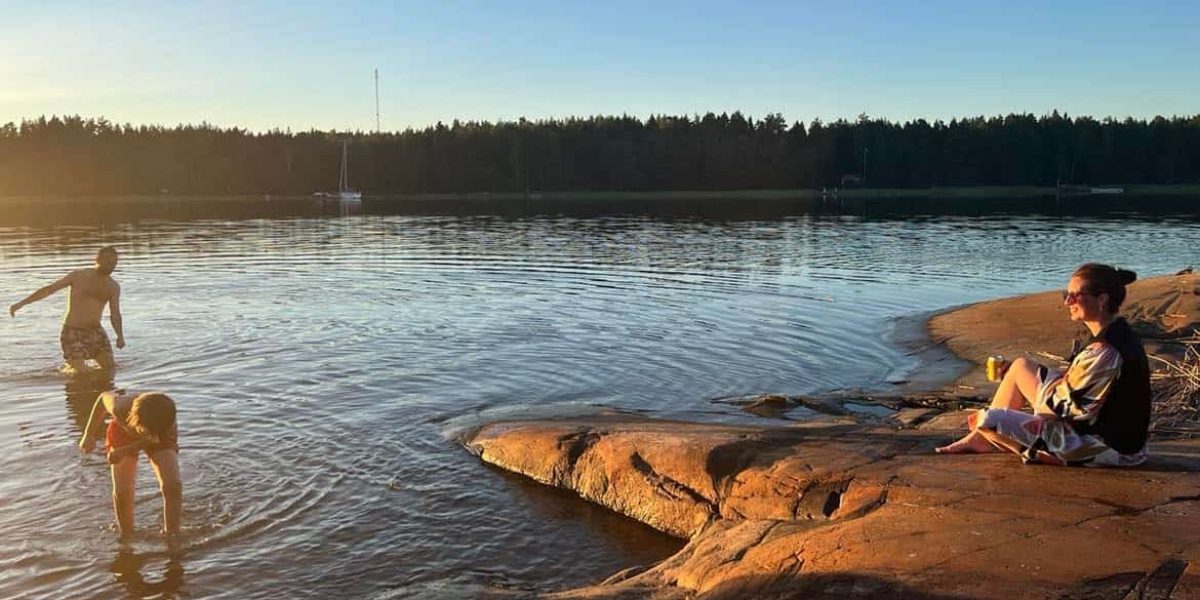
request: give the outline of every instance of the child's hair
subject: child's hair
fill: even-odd
[[[142,429],[161,439],[166,438],[171,432],[175,425],[176,408],[172,399],[163,393],[151,392],[142,394],[134,398],[127,421],[129,426],[134,429]]]

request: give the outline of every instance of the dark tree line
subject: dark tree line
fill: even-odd
[[[175,194],[303,194],[336,188],[343,139],[349,140],[352,186],[369,193],[711,190],[810,188],[832,187],[859,177],[869,187],[918,188],[941,186],[1052,186],[1058,183],[1178,184],[1200,182],[1200,116],[1120,120],[1085,117],[1016,115],[898,123],[862,117],[855,121],[789,123],[778,113],[757,120],[737,113],[720,115],[574,118],[563,120],[500,122],[459,122],[394,133],[280,132],[255,133],[206,125],[173,127],[117,125],[103,119],[46,117],[0,126],[0,195],[81,194],[150,194],[166,190]]]

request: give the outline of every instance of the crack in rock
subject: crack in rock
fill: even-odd
[[[568,475],[573,472],[577,463],[584,453],[593,446],[603,437],[601,433],[589,429],[561,436],[558,440],[559,447],[566,449],[566,462],[555,474],[555,481],[565,481]]]
[[[1150,573],[1132,572],[1124,572],[1083,582],[1067,593],[1060,596],[1058,600],[1096,600],[1114,598],[1125,600],[1169,600],[1190,562],[1179,558],[1172,558],[1166,560]]]
[[[1166,506],[1179,503],[1200,501],[1200,495],[1193,496],[1174,496],[1162,502],[1143,508],[1138,508],[1106,501],[1102,499],[1094,499],[1093,501],[1104,506],[1113,508],[1116,510],[1106,514],[1089,517],[1076,522],[1074,526],[1080,526],[1095,520],[1114,517],[1136,516]]]
[[[719,514],[718,507],[697,491],[682,483],[657,472],[637,451],[631,457],[631,464],[634,469],[652,483],[656,490],[665,496],[673,500],[689,500],[704,507],[712,515]]]
[[[740,561],[750,549],[754,548],[760,545],[768,536],[780,523],[776,521],[766,527],[755,540],[737,550],[731,558],[721,561],[718,566]]]

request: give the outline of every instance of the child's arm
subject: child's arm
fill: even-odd
[[[117,415],[117,403],[125,400],[126,390],[120,389],[100,393],[94,405],[79,442],[79,449],[86,453],[93,450],[103,424],[105,415]]]
[[[84,428],[78,446],[81,452],[86,453],[90,453],[94,448],[98,434],[99,425],[103,423],[104,416],[109,413],[107,406],[104,400],[105,396],[108,392],[104,392],[97,397],[90,414],[87,424]]]

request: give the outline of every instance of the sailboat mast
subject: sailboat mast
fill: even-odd
[[[379,134],[381,129],[380,124],[379,99],[379,83],[378,70],[377,67],[374,71],[375,92],[376,110],[376,133]]]
[[[345,191],[349,190],[347,160],[347,141],[343,139],[343,152],[341,164],[341,169],[339,179],[339,192]]]

